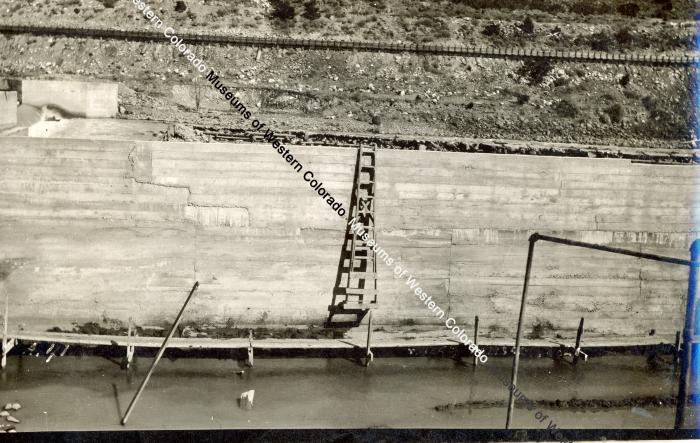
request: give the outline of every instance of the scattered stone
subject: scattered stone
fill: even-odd
[[[243,374],[244,376],[245,371],[243,370],[238,370],[237,372],[236,370],[236,375],[242,376]]]
[[[13,404],[9,403],[4,406],[4,410],[10,410],[12,409],[12,405]]]
[[[188,126],[180,124],[174,124],[168,126],[162,137],[163,141],[175,140],[175,141],[198,142],[208,142],[210,138]]]
[[[8,429],[7,432],[10,433],[15,433],[17,432],[15,428],[11,428],[13,429]]]
[[[186,326],[182,331],[180,335],[181,337],[186,338],[196,337],[196,333],[194,329],[190,326]]]
[[[247,410],[251,410],[253,409],[254,397],[254,390],[251,390],[244,392],[241,394],[240,401],[240,407]]]
[[[6,410],[2,410],[4,411],[0,411],[0,417],[4,417],[9,416],[9,412]]]
[[[21,409],[22,406],[18,403],[13,403],[12,405],[12,409],[14,410],[18,410]]]
[[[9,414],[6,418],[7,421],[14,423],[20,423],[20,420],[10,415]]]

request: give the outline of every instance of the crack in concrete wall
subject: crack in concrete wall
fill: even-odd
[[[193,194],[191,186],[182,184],[169,184],[160,182],[153,177],[152,153],[150,148],[137,144],[130,151],[128,155],[131,177],[133,181],[142,185],[174,189],[183,189],[187,191],[187,198],[183,205],[184,209],[183,214],[184,218],[197,224],[203,226],[234,227],[245,227],[250,226],[250,216],[248,208],[233,204],[210,204],[203,202],[193,202]]]

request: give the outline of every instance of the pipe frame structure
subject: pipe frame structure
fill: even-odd
[[[683,424],[687,399],[687,385],[689,377],[690,360],[692,356],[692,347],[700,331],[697,331],[695,319],[697,306],[695,299],[696,287],[698,280],[698,270],[700,270],[700,239],[694,241],[690,249],[691,255],[691,260],[634,251],[625,249],[566,239],[558,237],[534,233],[528,238],[529,244],[521,301],[511,377],[511,386],[517,386],[517,380],[523,324],[535,247],[535,243],[540,240],[568,246],[572,246],[635,257],[670,264],[686,266],[690,267],[683,336],[683,343],[681,355],[681,370],[678,391],[677,407],[674,428],[678,429],[682,428]],[[506,423],[505,429],[511,428],[515,399],[514,388],[509,394]]]

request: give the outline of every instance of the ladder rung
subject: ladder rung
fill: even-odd
[[[368,310],[372,308],[372,307],[376,307],[376,304],[372,303],[371,305],[368,303],[345,302],[344,302],[341,305],[343,310],[354,311],[359,311]]]
[[[372,150],[364,150],[363,148],[362,153],[364,155],[373,155],[377,152],[376,151]]]
[[[354,277],[358,277],[360,278],[367,279],[368,277],[372,277],[376,276],[376,273],[371,271],[347,271],[347,273],[348,273]]]
[[[363,225],[358,229],[365,231],[372,231],[374,230],[374,226],[367,225]],[[351,234],[355,234],[356,231],[352,231],[348,233]]]
[[[375,165],[361,165],[361,168],[365,168],[374,169],[375,167]]]
[[[375,258],[372,256],[359,256],[357,255],[353,258],[356,260],[372,260]],[[347,266],[347,268],[350,268],[350,266]],[[349,257],[348,260],[350,259]],[[349,250],[348,252],[350,252]],[[357,249],[356,250],[357,252]]]
[[[371,248],[365,245],[359,245],[361,246],[356,245],[355,247],[355,251],[367,251],[371,249]],[[351,250],[346,251],[349,252],[351,252]]]
[[[376,289],[372,288],[346,288],[345,294],[348,295],[376,295],[377,291]]]

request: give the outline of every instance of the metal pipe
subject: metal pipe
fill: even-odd
[[[189,294],[177,316],[169,332],[159,350],[146,376],[142,382],[129,405],[123,418],[120,424],[125,425],[134,407],[150,378],[155,368],[162,356],[167,346],[168,342],[173,335],[181,319],[183,313],[186,307],[199,285],[199,282],[195,282]]]
[[[698,260],[700,256],[700,240],[695,240],[690,247],[691,262],[689,274],[685,316],[683,334],[683,343],[681,348],[680,361],[680,372],[674,429],[680,429],[684,426],[685,410],[687,399],[687,388],[689,376],[689,370],[691,365],[693,338],[695,334],[696,293],[698,278],[698,271],[700,267]]]
[[[529,239],[529,246],[525,273],[519,318],[517,329],[513,364],[511,378],[511,385],[514,389],[510,390],[507,413],[506,429],[510,429],[514,406],[515,398],[514,393],[517,386],[517,377],[519,365],[520,349],[520,344],[522,336],[522,329],[525,312],[526,303],[532,264],[535,243],[539,238],[539,234],[533,234]]]
[[[571,240],[546,235],[534,234],[532,235],[537,237],[537,239],[566,245],[580,247],[614,253],[663,262],[668,263],[690,266],[690,261],[682,259],[654,254],[638,252],[626,249],[607,246]]]

